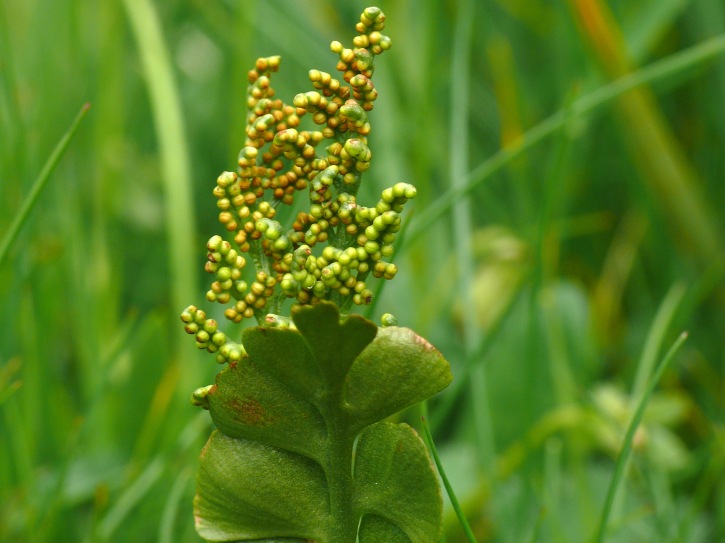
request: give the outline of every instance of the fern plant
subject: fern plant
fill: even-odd
[[[385,17],[381,10],[370,6],[361,15],[352,49],[333,41],[343,82],[318,69],[308,72],[314,90],[296,95],[291,106],[276,98],[269,77],[279,69],[280,57],[261,58],[249,73],[247,137],[236,171],[220,174],[214,191],[220,210],[219,218],[232,241],[216,235],[209,240],[206,270],[215,276],[206,300],[226,305],[224,316],[232,322],[255,318],[258,326],[245,329],[239,342],[230,339],[205,312],[191,305],[181,315],[187,332],[195,336],[197,347],[213,353],[224,366],[214,384],[195,390],[191,401],[209,411],[216,427],[201,454],[194,507],[197,531],[207,541],[309,542],[324,543],[434,543],[441,538],[442,501],[438,480],[423,442],[409,425],[384,421],[388,416],[438,393],[452,380],[448,363],[432,345],[408,328],[398,327],[392,314],[382,315],[382,327],[349,312],[354,305],[371,304],[370,278],[393,279],[398,267],[389,262],[405,203],[416,195],[414,186],[401,182],[383,191],[376,205],[367,208],[356,201],[362,177],[373,159],[366,140],[371,128],[368,115],[378,94],[372,82],[375,58],[390,47],[390,39],[383,34]],[[278,211],[294,204],[301,192],[310,206],[286,226],[279,220]],[[302,130],[302,117],[309,116],[319,130]],[[253,262],[254,272],[247,272],[247,259]],[[289,317],[283,314],[290,300]]]

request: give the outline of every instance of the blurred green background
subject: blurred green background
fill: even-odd
[[[444,465],[480,541],[586,542],[595,533],[626,427],[655,365],[683,329],[691,335],[661,380],[634,441],[634,451],[612,511],[607,541],[718,542],[725,536],[725,430],[722,425],[725,394],[725,236],[722,211],[725,207],[725,4],[720,0],[475,0],[418,2],[399,0],[377,4],[386,12],[393,48],[378,59],[375,81],[380,97],[371,116],[373,165],[364,178],[362,202],[374,202],[383,188],[401,180],[418,186],[405,247],[395,257],[401,273],[383,291],[370,317],[389,311],[435,344],[452,363],[455,383],[430,404],[430,421]],[[92,106],[0,269],[0,540],[29,542],[196,541],[191,508],[197,455],[212,427],[206,414],[189,406],[191,390],[210,383],[219,366],[196,351],[177,318],[184,306],[205,303],[204,241],[221,230],[211,189],[219,172],[233,168],[244,139],[246,73],[258,56],[282,55],[282,69],[272,82],[284,100],[309,89],[308,68],[333,72],[336,61],[328,46],[335,38],[349,45],[364,1],[30,1],[0,2],[0,237],[5,236],[47,158],[84,102]],[[461,527],[450,513],[446,516],[446,541],[463,541]],[[407,418],[420,427],[416,411]]]

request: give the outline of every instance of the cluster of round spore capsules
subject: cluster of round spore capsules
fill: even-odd
[[[378,93],[372,82],[375,56],[390,48],[391,40],[383,34],[385,15],[377,8],[367,8],[361,15],[352,49],[336,41],[329,47],[338,57],[337,70],[343,74],[341,80],[321,70],[309,70],[313,90],[296,95],[291,106],[276,98],[270,76],[280,68],[280,57],[259,58],[248,76],[246,143],[238,155],[237,170],[220,174],[213,191],[219,210],[219,220],[233,239],[236,249],[219,235],[208,240],[206,271],[215,276],[206,300],[226,305],[224,316],[235,323],[254,316],[264,326],[287,328],[294,326],[289,318],[277,315],[283,299],[292,298],[296,304],[310,304],[330,298],[342,306],[369,304],[373,297],[367,277],[393,279],[398,269],[389,260],[393,252],[392,244],[401,226],[401,212],[406,201],[416,196],[414,186],[402,182],[384,190],[378,203],[372,208],[356,203],[362,174],[370,168],[372,153],[366,140],[371,129],[368,117]],[[192,305],[181,314],[187,332],[195,336],[198,347],[217,354],[219,362],[237,360],[244,350],[217,329],[217,323]],[[281,204],[292,205],[299,191],[308,191],[310,209],[298,212],[288,229],[277,218]],[[314,131],[302,129],[301,120],[306,114],[317,127]],[[244,278],[247,260],[251,257],[256,271]],[[320,154],[323,140],[330,141]]]
[[[190,334],[195,336],[197,349],[206,349],[208,352],[217,354],[217,361],[220,363],[231,362],[240,360],[247,354],[241,344],[229,340],[225,334],[219,330],[217,322],[213,319],[207,319],[204,311],[192,305],[185,308],[181,315],[181,319],[185,326],[185,331]]]

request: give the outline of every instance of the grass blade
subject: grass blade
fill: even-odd
[[[463,512],[459,502],[449,481],[446,475],[434,444],[433,439],[424,416],[422,418],[423,429],[427,444],[431,452],[438,471],[445,487],[454,509],[468,541],[472,543],[477,543],[472,530]]]
[[[158,540],[159,543],[172,543],[176,540],[174,533],[175,523],[181,500],[184,498],[184,492],[189,481],[193,477],[189,469],[184,469],[176,479],[173,486],[169,492],[160,522]]]
[[[502,169],[525,152],[567,125],[570,120],[585,116],[612,102],[625,93],[640,86],[666,79],[687,70],[691,70],[709,61],[725,52],[725,35],[721,35],[705,41],[629,74],[584,95],[573,103],[567,112],[568,106],[558,111],[528,131],[518,143],[501,150],[493,156],[479,165],[470,172],[461,186],[453,187],[436,199],[435,203],[426,209],[411,227],[408,242],[412,244],[451,209],[455,203],[470,193],[483,182]]]
[[[665,118],[651,89],[645,86],[633,89],[618,100],[617,109],[621,120],[626,127],[624,134],[632,162],[640,173],[641,178],[661,208],[673,219],[672,228],[685,245],[694,248],[702,262],[709,262],[713,253],[718,251],[723,243],[715,226],[711,211],[695,189],[700,183],[694,168],[687,158],[676,135]],[[570,0],[570,5],[582,29],[583,38],[591,45],[599,63],[610,78],[615,79],[631,73],[629,54],[617,21],[606,3],[601,0]]]
[[[6,233],[0,246],[0,265],[1,267],[8,254],[11,246],[17,237],[28,216],[46,185],[48,180],[58,164],[78,129],[82,120],[90,108],[90,103],[85,103],[81,108],[68,129],[56,146],[34,182],[30,192]]]
[[[638,365],[631,396],[633,403],[638,402],[644,393],[645,387],[654,367],[660,347],[686,293],[686,289],[683,283],[676,283],[671,288],[661,303],[645,343],[642,355]]]
[[[626,432],[623,445],[615,466],[615,470],[609,486],[597,533],[593,539],[593,543],[603,543],[606,530],[612,510],[618,488],[623,479],[625,468],[631,455],[634,435],[641,422],[650,398],[669,363],[687,338],[687,332],[683,332],[669,350],[655,371],[643,393],[633,417]]]
[[[119,497],[106,515],[100,526],[98,531],[99,541],[110,541],[114,533],[122,524],[127,517],[139,503],[149,492],[154,484],[160,479],[163,474],[165,468],[163,459],[158,457],[151,461],[139,476]]]
[[[171,306],[179,311],[189,303],[187,298],[195,287],[194,245],[196,225],[192,194],[191,171],[180,97],[176,86],[170,54],[165,44],[158,15],[150,0],[125,0],[124,5],[138,48],[149,92],[157,140],[160,149],[163,184],[165,192],[165,212],[166,228],[169,244],[169,268],[171,291]]]
[[[453,189],[462,188],[466,181],[466,173],[469,167],[469,156],[468,149],[469,135],[470,71],[473,33],[473,23],[476,4],[471,0],[459,4],[456,19],[450,72],[451,90],[450,102],[449,165],[449,179]],[[462,306],[462,328],[465,354],[467,361],[473,355],[476,345],[480,344],[482,334],[476,319],[476,302],[471,295],[475,266],[472,250],[472,234],[475,228],[471,212],[471,202],[466,199],[460,199],[452,205],[453,248],[458,269],[457,278],[458,293]],[[489,405],[489,397],[486,373],[482,370],[477,373],[477,379],[472,382],[472,396],[475,400],[473,413],[476,425],[482,467],[489,477],[494,471],[495,443]]]

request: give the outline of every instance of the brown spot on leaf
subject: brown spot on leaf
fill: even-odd
[[[238,399],[234,398],[228,402],[228,407],[236,413],[235,419],[247,425],[254,426],[264,426],[268,425],[272,422],[268,416],[264,407],[258,400],[251,398]]]

